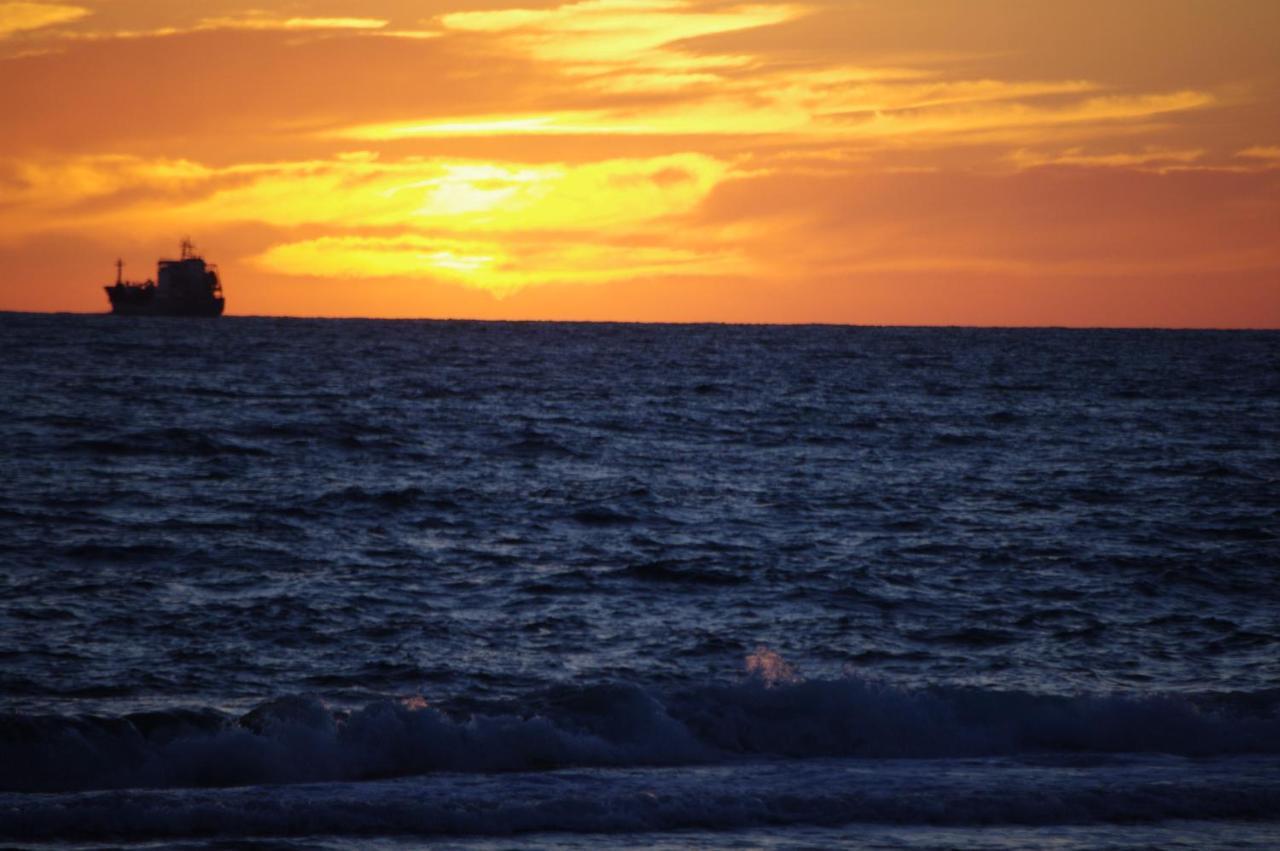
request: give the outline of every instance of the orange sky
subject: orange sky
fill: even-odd
[[[1280,3],[1275,0],[581,0],[79,0],[0,3],[0,310],[103,312],[117,255],[126,261],[126,278],[145,279],[188,233],[222,273],[230,314],[904,324],[1280,327]]]

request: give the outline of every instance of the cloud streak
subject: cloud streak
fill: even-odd
[[[82,7],[59,4],[32,2],[0,2],[0,40],[19,32],[32,31],[76,21],[90,14],[89,10]]]

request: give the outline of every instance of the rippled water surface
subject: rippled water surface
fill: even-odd
[[[209,321],[0,314],[0,841],[166,843],[199,849],[246,838],[273,848],[459,843],[461,847],[1023,847],[1274,846],[1280,821],[1280,333],[649,326],[230,319]]]

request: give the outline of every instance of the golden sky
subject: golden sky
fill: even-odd
[[[230,314],[896,324],[1280,327],[1280,3],[1275,0],[580,0],[80,0],[0,3],[0,310],[103,312],[117,255],[139,281],[188,234],[222,273]]]

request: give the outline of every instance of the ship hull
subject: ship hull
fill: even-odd
[[[122,293],[114,292],[115,287],[106,287],[113,315],[138,316],[205,317],[218,317],[223,314],[225,303],[223,297],[197,301],[179,301],[162,299],[152,295],[146,297],[139,294],[126,291]]]

